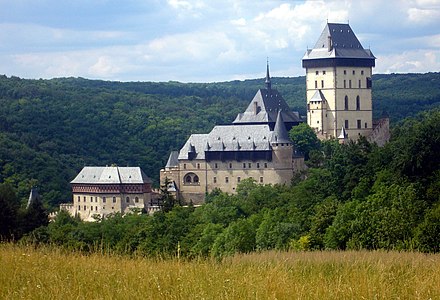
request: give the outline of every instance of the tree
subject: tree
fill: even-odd
[[[294,145],[296,149],[304,154],[306,160],[309,160],[309,155],[312,150],[320,150],[320,142],[315,132],[307,123],[302,123],[296,126],[295,126],[290,130],[289,135],[292,140]]]
[[[19,201],[13,188],[10,184],[2,183],[0,186],[0,241],[5,239],[6,240],[13,238],[13,232],[15,231],[17,224],[17,219],[19,207]]]

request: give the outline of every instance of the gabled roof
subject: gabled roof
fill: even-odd
[[[281,111],[279,111],[278,114],[277,119],[271,139],[271,143],[292,143],[292,142],[286,129],[282,115]]]
[[[178,163],[178,158],[179,152],[177,151],[171,151],[166,165],[165,168],[169,168],[178,166],[179,162]]]
[[[333,58],[346,58],[369,59],[374,60],[375,58],[370,50],[365,50],[352,30],[349,24],[345,24],[327,23],[327,24],[320,36],[313,49],[308,50],[302,60]]]
[[[279,92],[275,89],[271,88],[272,89],[259,89],[251,102],[248,106],[244,113],[239,113],[233,123],[234,124],[238,124],[245,123],[243,124],[270,123],[275,123],[277,117],[278,111],[282,111],[284,122],[303,122],[298,115],[291,111],[288,105]]]
[[[103,167],[85,166],[70,184],[134,184],[151,183],[151,181],[145,173],[138,167]]]
[[[190,145],[194,146],[195,155],[194,159],[205,159],[205,152],[217,152],[222,151],[226,152],[231,151],[264,151],[271,150],[270,142],[273,133],[270,129],[269,125],[265,124],[259,124],[257,125],[223,125],[215,126],[209,134],[195,134],[191,135],[179,152],[178,160],[189,159],[188,154]]]

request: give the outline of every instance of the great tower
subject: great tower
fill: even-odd
[[[372,69],[375,65],[375,57],[369,49],[365,50],[348,24],[327,23],[313,49],[308,49],[301,63],[306,70],[307,119],[309,126],[313,128],[321,139],[338,138],[341,134],[350,139],[357,139],[360,135],[368,137],[373,133],[372,99]]]

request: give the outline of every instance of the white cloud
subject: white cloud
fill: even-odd
[[[435,70],[440,70],[440,50],[416,50],[414,51],[406,51],[402,53],[398,54],[393,54],[385,56],[378,56],[375,73],[422,73],[429,72]]]

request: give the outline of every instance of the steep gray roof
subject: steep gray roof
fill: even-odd
[[[291,111],[288,105],[279,92],[275,89],[271,88],[272,89],[259,89],[251,102],[248,106],[244,113],[239,113],[233,123],[233,124],[248,123],[248,124],[276,122],[278,111],[282,111],[284,122],[300,122],[302,121],[298,115]]]
[[[80,172],[71,183],[74,184],[134,184],[151,183],[151,181],[145,173],[138,167],[105,167],[85,166]]]
[[[325,98],[322,92],[320,91],[322,90],[316,90],[316,91],[310,100],[310,101],[314,101],[319,102],[325,101]]]
[[[273,143],[292,143],[292,142],[286,129],[282,115],[281,111],[279,111],[278,114],[276,123],[272,134],[271,141]]]
[[[166,165],[165,168],[169,168],[178,166],[179,162],[178,161],[179,152],[177,151],[172,151],[170,154]]]
[[[188,159],[188,153],[194,150],[195,154],[194,159],[205,159],[205,151],[265,151],[271,149],[270,142],[273,133],[270,129],[269,125],[265,124],[259,124],[257,125],[225,125],[215,126],[209,134],[193,134],[190,137],[182,148],[179,153],[178,159]]]
[[[348,24],[327,23],[327,24],[320,36],[313,49],[308,50],[302,60],[328,58],[347,58],[370,59],[376,59],[370,50],[365,50]]]

